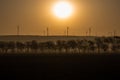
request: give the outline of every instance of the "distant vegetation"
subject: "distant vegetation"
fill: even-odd
[[[55,41],[39,42],[35,40],[26,42],[8,41],[10,42],[3,41],[0,41],[0,53],[67,53],[65,54],[70,53],[116,53],[114,52],[119,53],[120,51],[120,37],[106,37],[100,38],[102,37],[98,37],[93,40],[84,40],[86,39],[80,40],[67,40],[69,41],[61,40]]]

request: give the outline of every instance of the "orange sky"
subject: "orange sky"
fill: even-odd
[[[0,34],[3,35],[15,35],[16,33],[16,28],[18,24],[20,27],[20,34],[25,35],[43,35],[46,28],[47,27],[49,27],[49,31],[50,35],[64,35],[66,28],[68,25],[70,28],[69,34],[74,35],[86,35],[86,30],[87,32],[90,26],[92,29],[92,34],[95,35],[96,35],[97,32],[97,35],[110,35],[110,32],[112,32],[115,30],[117,31],[117,35],[120,35],[119,31],[120,29],[120,1],[118,0],[76,0],[65,0],[70,3],[71,3],[74,8],[74,14],[69,17],[65,19],[60,19],[54,15],[53,16],[52,8],[55,3],[61,0],[0,0]]]

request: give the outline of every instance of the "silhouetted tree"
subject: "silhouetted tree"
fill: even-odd
[[[93,41],[88,40],[90,41],[88,41],[89,45],[89,50],[93,52],[95,52],[96,46],[95,47],[95,42]]]
[[[89,44],[87,40],[85,39],[84,38],[82,45],[83,49],[83,53],[86,53],[88,51],[89,53]]]
[[[58,40],[56,43],[57,44],[56,47],[61,54],[62,52],[62,50],[65,49],[65,41]]]
[[[14,53],[15,51],[15,49],[16,45],[14,41],[10,41],[9,43],[8,41],[8,48],[10,51],[10,52]]]
[[[25,48],[25,44],[21,42],[16,42],[17,53],[18,52],[23,52],[23,51]]]
[[[55,47],[54,42],[50,41],[48,41],[44,43],[45,47],[49,52],[49,53],[55,49],[54,45]]]
[[[77,40],[77,47],[79,51],[80,54],[83,49],[83,45],[82,47],[83,43],[83,40]]]
[[[67,40],[67,45],[70,51],[72,49],[74,54],[75,51],[76,53],[77,46],[77,42],[74,40],[69,40],[68,42]]]
[[[0,52],[3,53],[4,51],[5,46],[5,42],[4,41],[0,41]]]
[[[106,43],[102,43],[102,46],[101,47],[104,51],[105,53],[108,49],[108,44]]]
[[[38,43],[36,40],[33,40],[31,43],[31,48],[32,52],[37,52],[38,48],[39,48]]]
[[[28,42],[25,42],[25,49],[26,53],[30,53],[31,51],[31,47],[32,43],[30,41],[26,41]]]
[[[95,38],[95,41],[98,49],[98,53],[101,53],[101,47],[103,42],[101,38]]]

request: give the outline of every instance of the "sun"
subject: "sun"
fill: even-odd
[[[70,15],[71,17],[71,15],[73,11],[73,9],[71,5],[67,2],[60,2],[56,3],[53,7],[53,11],[54,15],[60,18],[68,18]]]

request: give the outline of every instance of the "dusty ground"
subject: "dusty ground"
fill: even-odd
[[[90,54],[91,55],[85,54],[80,55],[76,54],[72,55],[68,54],[63,55],[65,54],[59,55],[61,54],[56,55],[34,54],[4,54],[0,55],[0,77],[6,79],[17,79],[15,80],[22,79],[28,79],[37,80],[35,79],[44,80],[64,80],[68,80],[73,79],[71,80],[82,79],[93,79],[93,78],[98,80],[107,79],[112,79],[119,78],[120,80],[120,55],[118,54],[98,54],[96,55]]]

